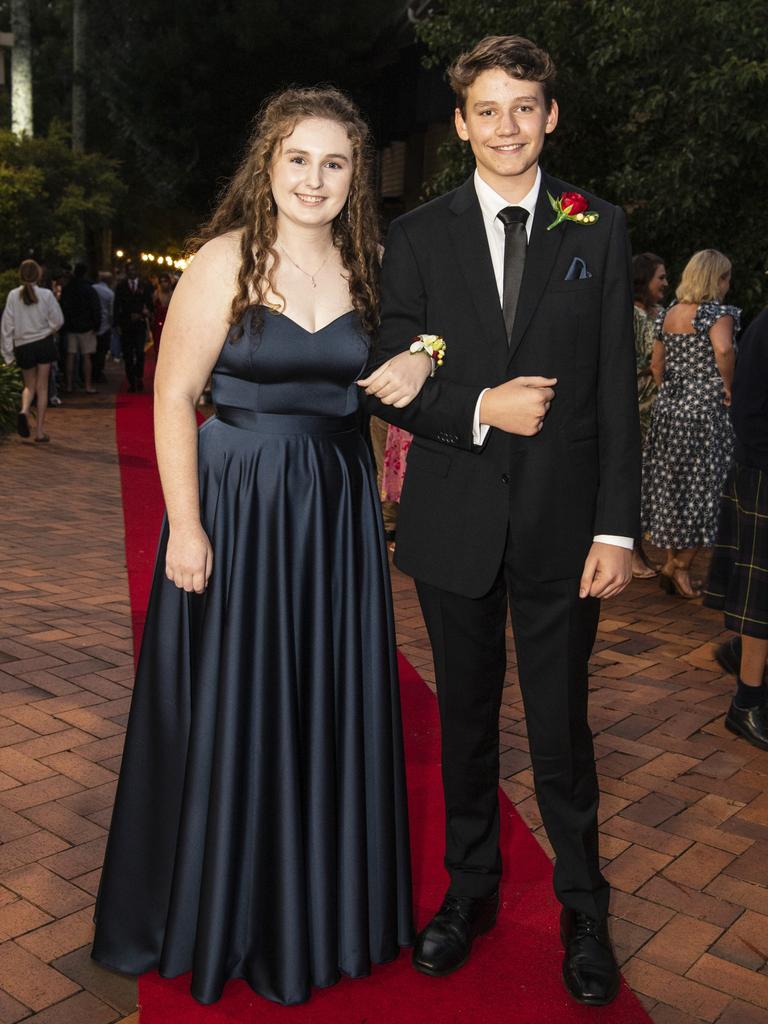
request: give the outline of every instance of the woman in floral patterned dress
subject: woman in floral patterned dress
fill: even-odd
[[[733,434],[728,416],[735,359],[733,340],[740,327],[740,310],[723,302],[730,285],[731,263],[722,253],[708,248],[695,254],[686,265],[672,306],[657,316],[651,369],[660,391],[653,407],[643,455],[642,519],[644,536],[668,553],[659,579],[663,588],[689,600],[701,595],[691,584],[689,568],[700,547],[712,547],[716,537],[718,500],[732,459]]]

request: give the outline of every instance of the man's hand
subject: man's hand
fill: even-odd
[[[381,367],[368,377],[357,381],[358,386],[365,389],[366,394],[376,396],[383,404],[401,408],[409,405],[419,393],[430,375],[432,367],[432,358],[424,352],[414,354],[403,352],[384,363]]]
[[[536,376],[515,378],[487,391],[482,397],[480,409],[480,422],[507,432],[524,436],[533,436],[541,430],[546,415],[555,396],[554,386],[557,382],[557,378],[547,378]]]
[[[587,556],[579,588],[579,597],[609,598],[617,595],[625,588],[632,578],[632,550],[616,545],[594,541]]]

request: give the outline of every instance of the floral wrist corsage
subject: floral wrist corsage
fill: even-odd
[[[420,352],[425,352],[432,361],[432,366],[430,376],[434,376],[436,369],[443,365],[446,348],[446,344],[442,336],[427,334],[421,334],[414,337],[409,349],[410,353],[415,355]]]

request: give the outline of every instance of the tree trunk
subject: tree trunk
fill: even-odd
[[[12,130],[15,135],[33,134],[33,110],[30,0],[11,0],[11,27],[15,40],[11,55],[11,88]]]
[[[76,151],[84,151],[86,146],[86,0],[74,0],[72,28],[73,38],[73,75],[72,98],[72,148]]]

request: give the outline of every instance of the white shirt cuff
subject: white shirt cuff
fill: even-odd
[[[609,535],[598,535],[593,537],[593,542],[599,542],[621,547],[630,550],[634,550],[634,539],[628,537]]]
[[[483,396],[490,388],[485,388],[479,395],[475,408],[472,430],[473,436],[473,444],[477,446],[482,446],[485,442],[488,433],[490,429],[490,425],[480,423],[480,409]]]

